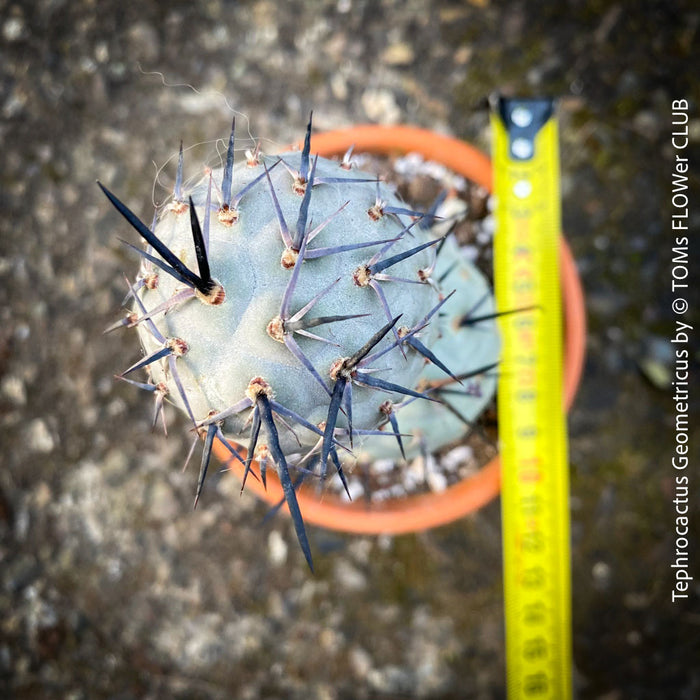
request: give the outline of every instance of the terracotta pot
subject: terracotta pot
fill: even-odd
[[[496,497],[500,490],[500,464],[497,456],[478,472],[441,492],[423,494],[371,504],[361,500],[351,503],[332,494],[325,494],[320,498],[313,487],[299,489],[298,500],[305,522],[340,531],[361,534],[397,534],[423,530],[448,523],[480,508]],[[462,141],[426,130],[407,126],[389,127],[373,125],[365,125],[313,136],[311,150],[323,156],[342,155],[353,144],[356,153],[367,152],[383,155],[417,152],[426,159],[436,161],[491,191],[492,187],[492,170],[490,161],[486,155]],[[585,345],[585,312],[582,288],[570,250],[562,237],[561,266],[563,305],[565,321],[565,403],[567,411],[573,401],[582,371]],[[282,490],[273,470],[268,470],[267,491],[258,480],[248,479],[245,487],[272,505],[284,500]],[[216,456],[241,479],[243,470],[241,463],[231,459],[224,446],[219,443],[214,446]]]

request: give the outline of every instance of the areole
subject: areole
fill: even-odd
[[[423,494],[371,504],[364,502],[349,502],[329,493],[319,497],[314,488],[301,489],[298,494],[299,505],[306,522],[334,530],[359,534],[398,534],[423,530],[449,523],[484,506],[496,497],[500,490],[500,464],[497,456],[476,474],[440,492]],[[319,134],[312,138],[312,152],[326,157],[341,156],[353,145],[356,153],[364,152],[382,155],[416,152],[428,160],[435,161],[491,191],[492,185],[491,161],[481,151],[462,141],[423,129],[407,126],[360,125],[356,127]],[[564,384],[566,409],[571,406],[581,377],[585,348],[585,307],[582,287],[570,249],[562,237],[561,254],[561,273],[565,331]],[[285,498],[281,485],[272,472],[267,478],[267,489],[258,481],[248,479],[245,488],[274,506]],[[213,447],[214,453],[238,478],[243,478],[244,466],[233,459],[225,446],[217,440]]]

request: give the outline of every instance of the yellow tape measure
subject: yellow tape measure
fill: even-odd
[[[495,211],[497,224],[494,245],[495,291],[499,311],[525,310],[500,316],[503,344],[498,394],[500,448],[502,471],[502,505],[507,678],[508,698],[567,700],[572,694],[571,659],[571,605],[567,442],[563,396],[561,294],[559,270],[560,211],[558,135],[552,99],[496,99],[492,112]]]

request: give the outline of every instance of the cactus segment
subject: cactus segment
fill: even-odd
[[[323,486],[330,462],[350,498],[346,474],[358,457],[406,459],[417,451],[429,453],[460,438],[492,396],[499,348],[492,297],[484,278],[464,258],[450,233],[432,234],[432,224],[446,221],[440,214],[445,195],[439,196],[426,213],[405,204],[375,175],[358,171],[356,177],[342,174],[355,166],[350,148],[340,163],[311,154],[312,118],[310,114],[302,152],[267,156],[257,147],[241,162],[234,161],[235,123],[233,119],[223,167],[207,171],[195,185],[185,185],[181,143],[172,199],[159,208],[151,228],[99,181],[105,196],[145,242],[144,248],[125,242],[141,259],[141,269],[125,300],[133,308],[104,332],[136,327],[145,353],[118,377],[155,395],[154,425],[163,414],[166,399],[186,412],[204,444],[193,505],[200,501],[215,439],[223,441],[230,453],[244,465],[243,489],[249,474],[266,484],[268,464],[274,463],[304,556],[311,569],[311,550],[295,491],[311,475]],[[148,373],[148,383],[129,377],[139,369]],[[225,437],[249,448],[244,458]]]

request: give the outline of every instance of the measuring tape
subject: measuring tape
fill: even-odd
[[[500,317],[503,345],[498,394],[500,452],[502,475],[502,505],[507,682],[508,698],[567,700],[572,696],[571,655],[571,601],[567,442],[563,392],[563,351],[559,265],[560,211],[558,135],[552,99],[508,99],[500,97],[494,102],[492,112],[495,211],[497,226],[494,244],[495,292],[499,311],[508,312]]]

